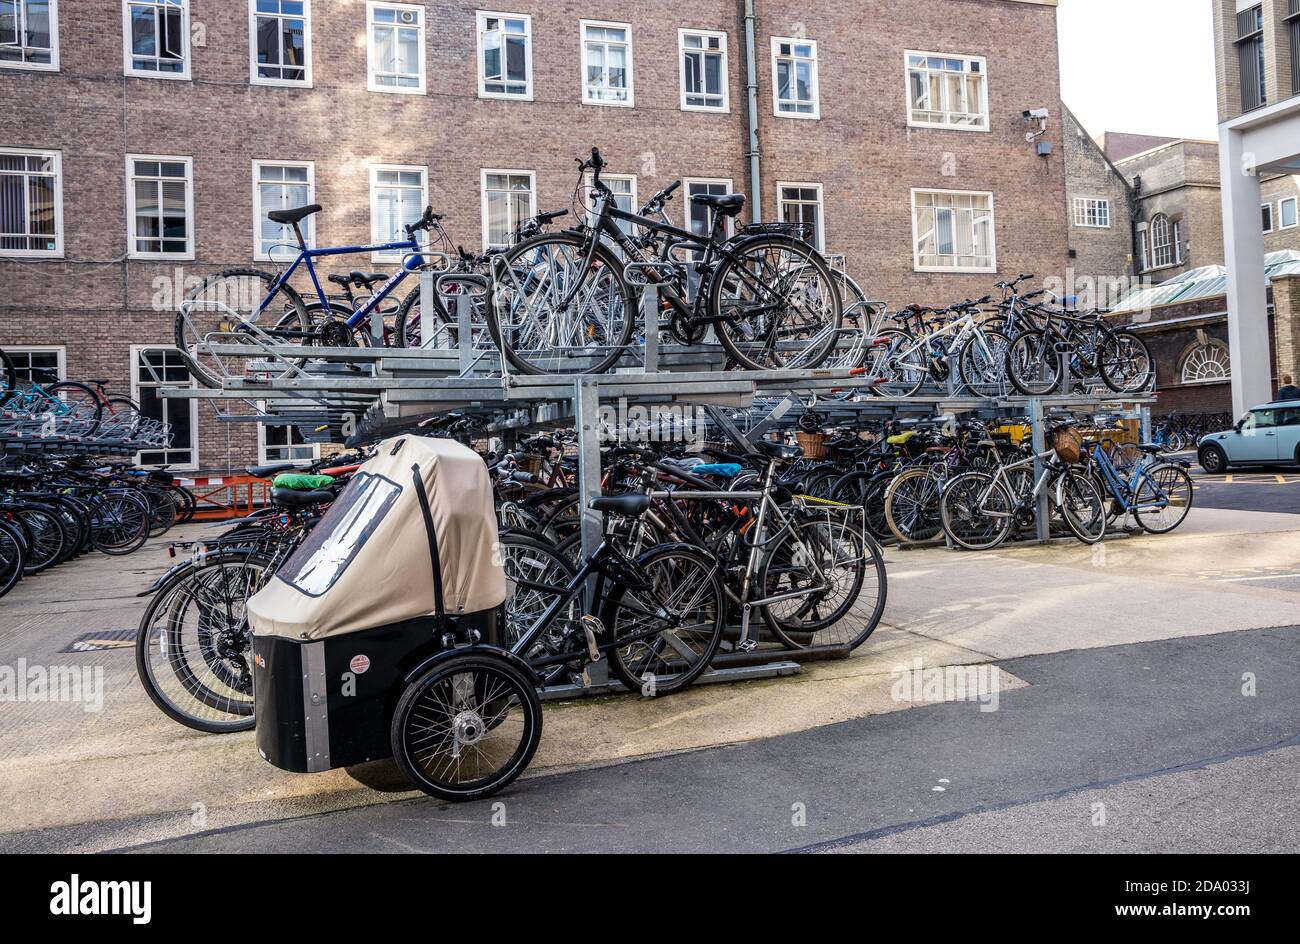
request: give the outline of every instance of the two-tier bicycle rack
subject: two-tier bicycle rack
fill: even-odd
[[[979,397],[963,394],[952,362],[947,391],[908,397],[893,396],[876,382],[845,369],[725,370],[726,354],[716,342],[687,347],[663,341],[659,331],[648,330],[607,374],[582,374],[579,356],[570,375],[527,375],[512,372],[473,318],[474,299],[495,290],[488,277],[426,269],[420,273],[422,336],[431,346],[413,349],[383,347],[383,325],[375,318],[373,347],[333,347],[249,344],[229,333],[205,339],[200,350],[220,358],[249,359],[246,375],[224,377],[220,388],[163,386],[160,397],[211,401],[244,400],[255,408],[251,417],[217,413],[226,421],[297,425],[306,441],[362,446],[454,416],[475,417],[481,434],[512,444],[522,434],[564,427],[576,429],[583,551],[589,553],[600,539],[601,515],[589,508],[589,499],[601,493],[602,407],[689,407],[702,409],[705,424],[741,452],[751,452],[761,436],[786,430],[808,409],[823,415],[826,425],[864,419],[1029,418],[1035,452],[1045,451],[1047,422],[1058,414],[1119,413],[1149,421],[1150,396],[1120,397],[1109,393]],[[794,674],[802,661],[848,657],[848,648],[827,646],[797,651],[778,649],[720,653],[700,682]],[[590,667],[590,685],[548,690],[548,697],[604,693],[621,688],[609,679],[603,661]],[[660,324],[658,290],[632,275],[640,285],[642,324]],[[449,326],[434,323],[434,293],[454,303],[457,345],[450,345]],[[1039,500],[1038,540],[1051,539],[1046,495]],[[870,343],[846,329],[840,345]],[[441,294],[453,281],[461,287],[458,296]],[[1062,369],[1062,384],[1071,384],[1069,370]],[[846,400],[851,389],[864,395]]]

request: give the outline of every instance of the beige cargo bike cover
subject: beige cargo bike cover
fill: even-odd
[[[470,449],[452,440],[404,436],[381,443],[375,457],[363,464],[311,533],[262,590],[248,600],[247,613],[254,634],[316,640],[436,614],[430,544],[416,476],[423,484],[435,532],[445,612],[450,615],[488,610],[504,602],[507,587],[497,545],[498,535],[490,477],[483,460]]]

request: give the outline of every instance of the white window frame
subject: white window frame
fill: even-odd
[[[788,37],[771,37],[771,72],[773,107],[774,117],[808,120],[820,120],[820,67],[817,41],[813,40]],[[808,113],[782,111],[779,87],[778,74],[779,46],[783,43],[811,46],[812,111]]]
[[[913,271],[918,272],[944,274],[996,273],[998,269],[997,264],[995,199],[992,191],[970,191],[935,188],[911,188],[912,243],[914,267]],[[986,266],[924,266],[920,265],[919,240],[919,230],[917,224],[917,196],[922,193],[937,195],[953,195],[988,198],[989,228],[989,250],[990,264]]]
[[[421,189],[422,195],[420,203],[421,210],[429,204],[429,181],[427,165],[369,164],[368,168],[371,242],[375,244],[397,241],[396,235],[380,236],[377,229],[379,217],[378,210],[378,173],[382,171],[405,172],[418,172],[421,176]],[[401,262],[405,254],[397,251],[376,251],[371,253],[372,262]]]
[[[195,256],[194,179],[192,157],[126,154],[125,159],[127,214],[128,259],[135,260],[174,261],[193,261]],[[135,231],[136,213],[134,179],[134,161],[151,161],[173,163],[183,163],[186,169],[184,180],[186,184],[186,232],[187,248],[185,253],[137,252],[134,247],[137,237]]]
[[[630,196],[631,212],[635,213],[640,206],[638,195],[638,185],[636,175],[601,172],[601,181],[607,184],[611,181],[626,181],[630,183],[630,191],[626,194],[615,194],[625,196]],[[618,219],[615,224],[631,235],[633,224]],[[588,205],[587,218],[588,225],[592,225],[594,221],[593,213],[594,208]],[[585,178],[586,186],[591,187],[592,176],[588,173]]]
[[[396,94],[426,94],[427,80],[427,9],[422,5],[387,2],[387,0],[367,0],[366,9],[365,35],[367,54],[367,87],[369,91]],[[406,87],[381,85],[376,82],[376,64],[373,28],[375,24],[372,19],[374,11],[381,8],[386,9],[413,11],[419,15],[418,70],[418,85],[414,87]]]
[[[1082,229],[1111,229],[1110,200],[1106,197],[1075,197],[1071,213],[1074,225]],[[1106,223],[1088,223],[1088,216],[1090,211],[1095,219],[1101,219],[1103,208],[1105,211]]]
[[[730,178],[682,178],[683,229],[692,232],[690,215],[693,204],[690,191],[691,185],[696,184],[702,184],[709,185],[720,184],[724,186],[726,192],[734,192],[734,181]],[[734,232],[736,217],[727,217],[726,222],[726,234],[729,238]]]
[[[984,132],[991,132],[991,118],[989,104],[989,88],[988,65],[985,57],[951,53],[928,52],[917,50],[905,50],[903,59],[905,88],[905,96],[907,111],[907,126],[916,128]],[[968,63],[975,62],[979,63],[982,80],[980,110],[983,120],[982,125],[962,124],[949,121],[935,122],[919,121],[914,119],[911,95],[911,79],[912,67],[909,60],[913,56],[920,56],[963,60]],[[942,109],[930,109],[930,111],[942,111]],[[951,114],[945,111],[945,115]]]
[[[476,31],[477,39],[476,68],[478,79],[478,94],[480,98],[530,102],[534,100],[532,16],[528,14],[507,13],[492,11],[476,11]],[[503,19],[515,19],[524,21],[526,91],[522,93],[500,92],[490,92],[486,90],[487,79],[484,73],[484,66],[486,22],[488,18]]]
[[[612,107],[634,107],[634,47],[632,25],[626,22],[581,19],[579,23],[580,38],[579,51],[581,86],[581,100],[583,104]],[[627,37],[626,47],[627,95],[624,101],[601,100],[589,97],[587,79],[587,42],[586,31],[588,27],[625,29]]]
[[[1183,385],[1193,385],[1225,383],[1231,380],[1231,364],[1228,358],[1228,345],[1216,339],[1210,339],[1203,343],[1198,343],[1185,352],[1180,362],[1178,370],[1179,383]],[[1220,363],[1227,361],[1227,370],[1223,375],[1188,379],[1188,369],[1194,356],[1208,351],[1215,351],[1220,353],[1222,357]]]
[[[309,448],[311,452],[311,457],[300,459],[270,459],[267,454],[268,445],[267,438],[268,424],[260,422],[256,424],[258,432],[257,440],[258,456],[258,464],[263,465],[289,463],[295,466],[308,466],[320,459],[320,443],[305,443],[300,446],[280,447],[274,448]],[[258,401],[257,407],[259,411],[266,413],[268,408],[266,400]]]
[[[133,55],[131,45],[131,24],[130,9],[133,3],[140,4],[151,3],[151,0],[122,0],[123,47],[123,75],[130,77],[187,81],[191,79],[192,59],[191,26],[191,0],[181,0],[181,32],[184,44],[183,57],[183,71],[175,73],[147,70],[138,70],[133,67]]]
[[[6,344],[4,348],[7,354],[32,354],[55,353],[57,358],[57,365],[56,370],[59,380],[67,379],[66,366],[66,346],[60,345],[12,345]]]
[[[777,181],[775,186],[776,206],[775,221],[780,222],[784,220],[783,208],[787,202],[783,197],[783,189],[788,187],[806,189],[814,189],[817,195],[816,202],[818,218],[818,225],[816,229],[814,247],[820,252],[825,253],[825,216],[824,189],[822,184],[810,182]],[[805,205],[806,201],[791,201],[800,205]]]
[[[1276,224],[1275,209],[1272,202],[1261,204],[1261,211],[1267,211],[1268,223],[1267,227],[1261,231],[1265,234],[1272,234],[1277,228]],[[1261,215],[1261,225],[1263,225],[1263,220]]]
[[[297,17],[275,14],[257,13],[257,0],[249,0],[249,38],[250,84],[273,87],[290,88],[313,88],[313,72],[311,0],[302,0],[304,7],[303,19],[304,23],[304,79],[300,81],[280,79],[264,78],[258,75],[259,64],[257,60],[257,37],[256,24],[259,16],[270,17],[278,19],[292,19]]]
[[[1160,213],[1154,216],[1148,229],[1150,242],[1149,246],[1150,254],[1148,260],[1150,267],[1147,271],[1154,271],[1175,267],[1181,264],[1180,228],[1179,224],[1173,221],[1165,214]],[[1163,218],[1169,238],[1169,244],[1159,247],[1156,242],[1156,223]],[[1171,261],[1159,262],[1158,253],[1163,248],[1169,248]]]
[[[59,71],[58,0],[49,0],[50,20],[50,55],[51,61],[47,63],[40,63],[5,61],[0,61],[0,68],[20,69],[34,71],[48,71],[55,72]]]
[[[729,62],[728,35],[726,31],[705,29],[679,28],[678,35],[680,106],[682,111],[701,112],[717,114],[730,114],[729,87]],[[721,39],[720,47],[722,88],[721,92],[722,100],[720,105],[693,105],[687,103],[688,93],[686,86],[686,61],[687,49],[684,42],[688,36]]]
[[[9,258],[53,259],[63,258],[65,254],[65,237],[63,213],[63,182],[62,151],[53,150],[0,147],[0,154],[20,155],[24,157],[52,157],[54,161],[54,180],[55,238],[56,246],[55,250],[45,250],[19,249],[9,250],[0,248],[0,257]]]
[[[196,471],[201,468],[200,455],[201,438],[199,423],[199,401],[195,399],[185,399],[173,398],[166,401],[169,405],[169,410],[183,403],[187,405],[190,412],[190,428],[192,432],[191,462],[182,464],[174,463],[165,463],[170,471]],[[161,342],[152,344],[130,344],[130,379],[131,397],[138,405],[141,401],[140,392],[140,357],[143,352],[149,350],[178,351],[174,343]],[[167,446],[155,449],[141,450],[134,454],[133,460],[136,465],[143,468],[156,468],[157,466],[141,466],[141,457],[144,452],[163,452],[172,451]],[[190,387],[197,387],[198,383],[191,372]]]
[[[530,183],[530,208],[525,220],[537,215],[538,198],[536,173],[532,170],[516,169],[483,168],[480,175],[481,224],[481,236],[482,246],[485,251],[491,247],[489,240],[489,213],[487,179],[489,175],[511,175],[528,176]]]
[[[1278,205],[1277,226],[1279,230],[1283,231],[1295,228],[1300,225],[1300,198],[1294,197],[1290,197],[1281,200]],[[1285,218],[1285,210],[1282,208],[1287,204],[1291,204],[1292,208],[1292,215],[1295,222],[1286,225]]]
[[[314,161],[268,160],[252,160],[253,240],[253,258],[258,261],[289,261],[297,251],[284,250],[289,255],[277,257],[262,251],[261,242],[261,226],[266,210],[262,207],[260,185],[261,181],[260,167],[267,166],[305,168],[307,172],[308,204],[315,203]],[[315,213],[302,221],[303,236],[308,247],[315,247]]]

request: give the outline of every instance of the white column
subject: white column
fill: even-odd
[[[1251,407],[1272,399],[1270,347],[1264,267],[1264,241],[1261,218],[1261,189],[1254,156],[1247,150],[1247,134],[1222,126],[1220,145],[1224,245],[1227,283],[1228,330],[1231,362],[1234,417],[1240,417]]]

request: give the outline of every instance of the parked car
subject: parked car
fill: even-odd
[[[1198,441],[1198,459],[1201,466],[1207,473],[1221,473],[1235,466],[1268,465],[1300,465],[1300,399],[1274,402],[1252,408],[1231,430],[1207,434]]]

